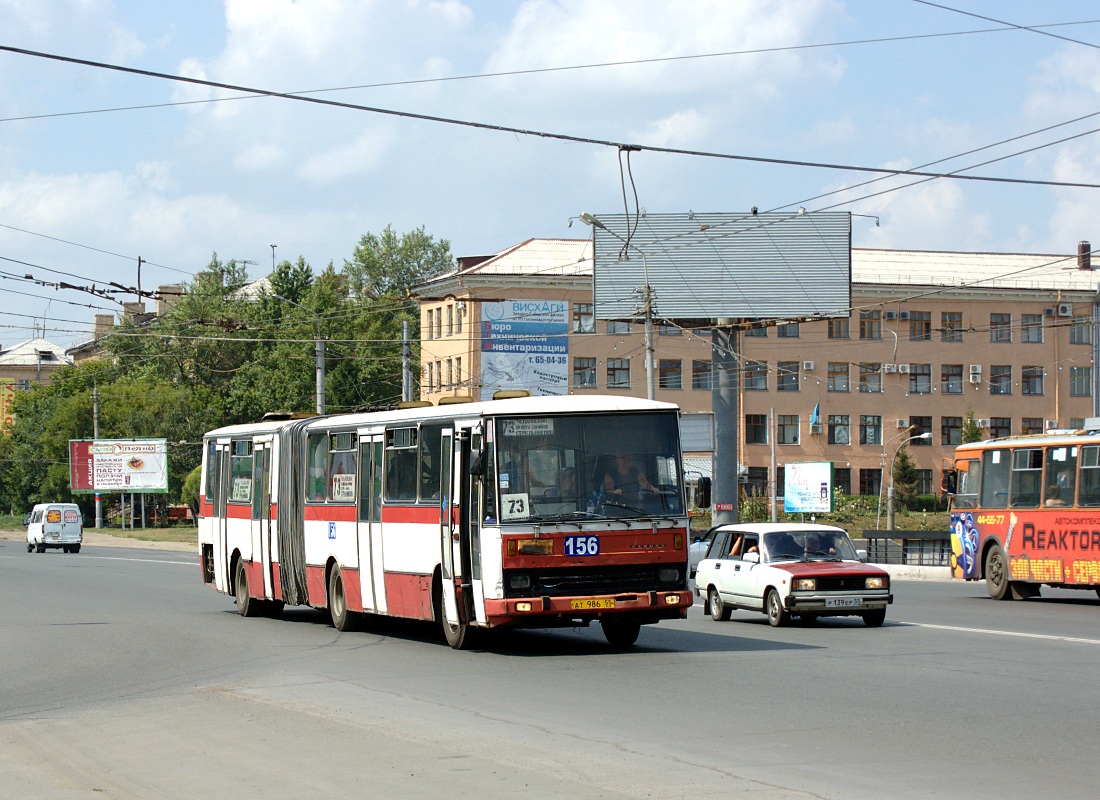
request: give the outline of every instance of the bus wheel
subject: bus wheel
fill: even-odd
[[[767,615],[769,623],[772,627],[780,627],[786,625],[790,616],[782,604],[781,598],[775,589],[770,589],[765,601]]]
[[[1012,598],[1006,557],[1003,548],[999,545],[994,544],[989,551],[986,558],[985,568],[987,591],[990,597],[996,600],[1007,600]]]
[[[472,639],[470,628],[466,623],[450,624],[443,616],[442,621],[442,627],[445,638],[449,646],[457,650],[465,649],[469,647]]]
[[[329,576],[328,601],[331,619],[335,628],[340,631],[348,631],[354,629],[355,614],[348,609],[345,587],[339,566],[334,566]]]
[[[243,560],[238,560],[236,570],[234,590],[236,604],[239,614],[243,617],[252,617],[258,615],[260,603],[250,596],[247,574]]]
[[[712,618],[716,621],[729,621],[732,609],[726,606],[722,600],[718,591],[715,587],[710,587],[708,594],[708,602]]]
[[[635,644],[640,632],[640,623],[636,621],[626,620],[613,617],[602,617],[601,622],[603,633],[609,645],[613,648],[619,650],[628,648]]]
[[[267,601],[264,611],[265,615],[274,618],[280,617],[284,609],[285,603],[281,600],[273,600],[271,601]]]

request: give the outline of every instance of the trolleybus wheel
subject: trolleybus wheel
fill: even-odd
[[[886,609],[884,608],[863,612],[862,617],[865,625],[869,627],[879,627],[884,623],[886,615]]]
[[[732,609],[724,604],[719,593],[715,587],[710,587],[708,594],[708,600],[711,617],[716,621],[728,621],[731,616]]]
[[[768,620],[770,625],[774,627],[778,627],[786,625],[790,616],[782,604],[781,598],[775,589],[770,589],[765,600]]]
[[[466,623],[451,624],[442,616],[442,626],[444,635],[447,642],[453,649],[459,650],[469,648],[472,637],[470,628]]]
[[[626,620],[614,617],[602,617],[601,624],[604,636],[611,647],[617,649],[626,649],[635,644],[640,632],[640,623],[636,621]]]
[[[238,560],[235,573],[234,591],[236,604],[239,614],[243,617],[253,617],[259,613],[260,602],[250,596],[247,573],[243,559]]]
[[[329,576],[328,597],[331,620],[335,628],[340,631],[354,630],[356,615],[348,610],[345,586],[339,566],[334,566]]]
[[[987,591],[990,597],[996,600],[1007,600],[1012,599],[1009,577],[1007,560],[1003,548],[995,543],[990,549],[986,558],[985,568]]]
[[[274,618],[281,616],[285,605],[284,601],[280,600],[266,601],[266,606],[264,610],[265,615]]]

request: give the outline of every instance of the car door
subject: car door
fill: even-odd
[[[767,563],[762,563],[764,555],[759,535],[746,536],[745,546],[745,557],[749,559],[743,562],[743,568],[738,574],[738,604],[745,608],[761,610],[763,606],[763,596],[773,570]],[[752,547],[756,548],[755,553],[751,552]]]
[[[731,604],[744,608],[760,608],[760,598],[755,596],[755,587],[759,580],[762,570],[759,559],[759,535],[754,533],[744,533],[737,552],[727,556],[728,564],[725,570],[724,579],[726,583]],[[754,555],[757,560],[753,560]]]
[[[715,581],[720,572],[722,556],[728,552],[730,537],[729,532],[716,528],[708,531],[707,535],[710,539],[709,547],[701,560],[697,563],[695,578],[696,586],[699,590],[700,595],[705,595],[710,585],[716,585]]]

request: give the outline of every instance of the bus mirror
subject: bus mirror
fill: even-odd
[[[711,477],[703,476],[699,478],[695,488],[694,497],[696,507],[703,509],[709,508],[711,503]]]
[[[477,477],[483,477],[485,473],[484,464],[484,455],[482,452],[478,452],[474,458],[470,468],[470,475]]]

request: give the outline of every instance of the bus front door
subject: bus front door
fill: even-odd
[[[383,439],[381,435],[360,435],[359,442],[357,537],[358,558],[363,610],[384,614],[387,610],[383,565],[383,549],[381,496],[383,481],[382,463]]]
[[[273,581],[272,556],[271,481],[271,442],[257,442],[254,449],[253,470],[253,485],[251,534],[253,559],[259,561],[262,567],[263,579],[263,598],[275,599]]]
[[[228,543],[227,538],[227,501],[230,489],[229,483],[230,455],[231,443],[227,440],[216,442],[214,454],[216,461],[213,473],[214,477],[215,491],[213,499],[213,508],[215,528],[213,553],[214,563],[214,581],[216,589],[222,592],[231,593],[231,579],[229,575]]]

